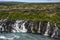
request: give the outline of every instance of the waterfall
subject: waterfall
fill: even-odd
[[[41,23],[40,21],[39,24],[38,33],[40,33],[40,29]]]
[[[2,28],[1,22],[0,24],[0,28]]]
[[[34,26],[33,22],[30,23],[31,27],[30,25],[31,29],[32,34],[34,32],[33,29],[34,28],[33,24]]]
[[[20,32],[19,23],[23,21],[21,20],[16,20],[16,23],[14,25],[14,30],[11,31],[15,32]]]
[[[48,22],[47,25],[47,27],[44,35],[47,36],[49,36],[48,31],[49,33],[50,27],[50,22]]]
[[[57,25],[56,24],[55,22],[53,26],[54,27],[50,27],[50,22],[37,22],[31,21],[19,20],[13,20],[15,21],[11,20],[7,20],[6,22],[4,21],[5,22],[0,22],[0,30],[1,34],[3,32],[15,32],[13,33],[17,32],[21,32],[26,33],[26,32],[31,33],[41,33],[42,35],[49,36],[56,38],[57,38],[59,34]],[[0,36],[0,38],[6,38],[4,36]],[[9,38],[8,37],[8,39],[9,39]]]
[[[33,33],[34,23],[34,22],[30,20],[28,21],[27,21],[25,25],[28,33]]]
[[[25,27],[25,23],[28,21],[24,21],[26,22],[22,23],[20,30],[20,32],[27,32],[27,29]]]
[[[20,31],[19,28],[19,24],[18,26],[19,21],[16,21],[15,26],[14,24],[15,27],[15,29],[18,33]]]
[[[25,28],[25,24],[27,21],[24,22],[24,20],[17,20],[15,24],[14,25],[14,30],[11,31],[16,32],[27,32],[27,29]]]
[[[52,36],[51,34],[51,37],[54,37],[56,34],[56,32],[58,36],[58,31],[57,33],[58,28],[55,22],[54,25],[53,29],[54,29]]]
[[[4,27],[2,26],[3,24],[1,22],[0,26],[0,30],[1,32],[4,31]]]

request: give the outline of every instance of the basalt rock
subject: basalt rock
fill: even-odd
[[[0,22],[0,33],[7,32],[22,32],[26,33],[24,32],[30,33],[34,33],[46,36],[48,36],[59,39],[60,37],[60,30],[57,26],[56,23],[53,23],[51,26],[50,22],[46,21],[41,21],[43,22],[37,21],[37,22],[29,20],[30,21],[22,20],[7,20],[3,22]]]

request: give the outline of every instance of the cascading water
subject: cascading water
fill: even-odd
[[[25,27],[25,23],[28,21],[24,21],[26,22],[23,22],[20,28],[20,32],[27,32],[27,29]]]
[[[48,31],[49,33],[50,27],[50,22],[48,22],[47,25],[47,27],[44,35],[47,36],[49,36]]]
[[[9,32],[12,31],[13,33],[11,34],[11,33],[4,33],[4,35],[3,34],[0,34],[0,39],[4,39],[4,40],[23,40],[24,39],[24,40],[28,40],[30,38],[30,40],[35,40],[36,39],[36,40],[55,40],[47,37],[46,36],[49,36],[49,32],[51,29],[50,29],[50,22],[44,24],[44,21],[43,24],[42,24],[42,22],[26,21],[25,20],[17,20],[13,22],[13,21],[7,21],[7,23],[4,22],[0,23],[0,32],[5,32],[5,31],[8,31]],[[52,34],[51,37],[55,37],[55,35],[58,35],[57,29],[58,30],[58,27],[56,26],[56,23],[54,24],[54,26],[53,26],[54,29],[53,29],[53,32]],[[34,35],[34,34],[30,34],[30,33],[34,33],[35,32],[35,33],[39,33],[39,34],[42,33],[41,35]],[[15,34],[20,36],[16,36],[12,34]],[[44,34],[45,36],[43,36],[43,34],[45,32],[45,34]],[[41,27],[44,27],[41,29]],[[41,32],[43,30],[43,33]],[[47,26],[46,25],[47,24]],[[43,25],[41,26],[41,25]],[[45,29],[47,29],[45,30]],[[26,32],[28,32],[26,33]],[[10,34],[8,35],[8,34]],[[11,37],[11,36],[13,36]],[[22,37],[20,38],[20,37]],[[46,28],[45,28],[46,27]],[[44,30],[43,29],[44,29]],[[33,31],[34,31],[34,32]],[[7,35],[7,36],[6,36]],[[41,35],[42,35],[42,36]],[[17,38],[17,39],[16,39]]]
[[[3,32],[4,31],[4,27],[2,26],[3,24],[2,22],[0,25],[0,31]]]
[[[11,33],[9,34],[4,33],[6,34],[0,35],[0,40],[15,40],[15,38],[18,39],[21,37],[19,36]]]
[[[33,33],[34,23],[33,21],[27,21],[27,24],[26,22],[25,26],[27,30],[27,32],[32,33]]]
[[[31,27],[30,25],[31,29],[32,34],[33,32],[34,25],[33,22],[30,23]]]
[[[19,23],[22,21],[16,20],[16,23],[14,24],[14,28],[13,32],[20,32],[19,25]]]
[[[40,30],[41,22],[39,22],[39,26],[37,34],[38,33],[40,33]]]
[[[2,25],[0,23],[0,31],[2,31]]]
[[[13,32],[27,32],[27,29],[25,27],[25,23],[28,21],[19,20],[18,19],[14,25],[14,29]]]
[[[58,31],[57,33],[58,28],[55,22],[54,25],[53,30],[54,28],[53,32],[54,33],[50,36],[53,37],[56,35],[56,32],[58,37]]]

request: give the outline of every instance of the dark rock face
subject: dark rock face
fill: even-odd
[[[0,32],[11,32],[12,28],[12,26],[10,25],[14,24],[14,21],[8,20],[10,21],[2,22],[0,24]]]
[[[58,35],[57,39],[60,40],[60,30],[58,30]],[[55,38],[56,38],[56,37],[55,36]]]
[[[45,21],[41,22],[38,21],[38,22],[33,21],[29,20],[30,21],[20,20],[6,20],[8,21],[0,22],[0,33],[7,32],[21,32],[34,33],[38,34],[38,33],[43,35],[52,37],[58,39],[60,39],[60,28],[59,30],[57,26],[56,23],[53,23],[52,27],[50,23],[50,22]]]
[[[34,23],[33,21],[28,21],[25,25],[27,30],[29,30],[27,32],[31,33],[33,31]]]
[[[6,22],[6,28],[8,32],[11,32],[13,28],[12,29],[12,25],[16,22],[15,21],[9,20]]]
[[[1,34],[2,32],[6,32],[6,24],[3,22],[1,22],[0,25],[0,30]]]
[[[41,31],[40,29],[42,35],[43,34],[44,34],[46,30],[47,22],[45,21],[41,23]]]

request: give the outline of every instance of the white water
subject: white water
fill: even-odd
[[[1,37],[0,35],[0,39],[9,40],[13,40],[15,37],[8,38],[2,35]]]
[[[3,36],[0,36],[0,39],[5,39],[7,37]]]
[[[20,32],[27,32],[27,28],[26,30],[25,25],[26,21],[21,25]]]
[[[27,21],[25,21],[24,22],[21,20],[17,20],[16,23],[13,26],[14,29],[12,31],[15,32],[16,34],[13,33],[13,34],[9,33],[8,34],[6,33],[6,35],[4,34],[4,35],[2,35],[0,34],[0,39],[2,39],[2,40],[17,40],[18,39],[18,40],[52,40],[50,38],[46,37],[46,36],[48,36],[48,32],[50,27],[50,23],[49,22],[47,23],[47,28],[46,28],[46,31],[44,35],[46,35],[46,36],[43,36],[43,35],[41,36],[41,35],[34,35],[34,34],[23,34],[24,32],[27,32],[27,29],[25,28],[25,24]],[[31,31],[33,31],[33,25],[34,25],[33,23],[28,24],[30,25]],[[55,30],[51,37],[53,37],[55,35],[55,33],[58,30],[55,28]],[[39,23],[39,29],[38,29],[38,33],[40,33],[40,25],[41,25],[41,22]],[[0,28],[2,28],[2,25],[0,25]],[[18,32],[22,32],[22,34]],[[4,30],[4,28],[2,30]],[[8,34],[10,34],[8,35]],[[9,36],[7,37],[7,36]],[[55,25],[56,26],[56,25]],[[17,33],[16,32],[17,32]],[[19,33],[19,34],[18,34]],[[7,35],[7,36],[6,36]],[[19,35],[19,36],[18,36]],[[21,38],[20,38],[21,37]],[[53,40],[53,39],[52,39]]]
[[[31,27],[31,31],[33,34],[33,27],[34,29],[33,25],[35,24],[32,23],[28,24],[32,26],[29,27]]]
[[[26,20],[23,24],[23,20],[21,20],[19,21],[18,19],[14,25],[14,30],[11,31],[14,32],[27,32],[27,29],[25,27]],[[19,27],[20,27],[20,28],[19,29]]]
[[[41,35],[36,35],[28,33],[3,33],[5,34],[0,34],[0,40],[53,40],[55,39],[51,38]]]
[[[14,25],[14,29],[16,29],[11,31],[15,32],[20,32],[19,25],[19,23],[22,21],[17,20],[15,24]]]
[[[47,36],[49,36],[48,32],[50,28],[50,22],[48,22],[47,25],[47,27],[44,35]]]
[[[2,28],[1,30],[2,26],[0,23],[0,29],[2,32]]]
[[[2,27],[2,23],[0,26],[0,30],[3,31],[4,31],[4,28]]]
[[[54,27],[55,25],[54,30],[54,31],[51,37],[54,37],[57,32],[57,35],[58,35],[57,29],[58,31],[58,28],[55,22]]]
[[[0,25],[0,28],[2,28],[2,25]]]
[[[38,33],[40,33],[40,30],[41,22],[39,22],[39,26]]]
[[[20,36],[13,34],[8,34],[7,33],[8,37],[4,35],[0,35],[0,39],[7,40],[14,40],[15,38],[18,39],[20,38]],[[11,35],[12,35],[12,36],[11,37]]]

